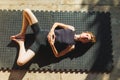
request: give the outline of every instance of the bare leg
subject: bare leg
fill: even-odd
[[[17,61],[17,64],[20,66],[22,66],[31,60],[35,55],[35,54],[32,50],[28,49],[27,51],[25,50],[24,41],[16,39],[12,39],[15,41],[19,44],[20,50],[19,48],[19,53]]]
[[[22,28],[20,33],[24,35],[29,24],[30,25],[31,25],[38,22],[37,18],[35,16],[31,11],[32,10],[26,9],[23,11],[23,19]]]
[[[38,22],[38,20],[37,19],[31,11],[32,10],[26,9],[23,11],[23,17],[22,28],[19,34],[15,35],[16,36],[11,36],[11,39],[15,41],[19,44],[20,50],[19,51],[19,55],[17,60],[17,64],[20,66],[22,66],[32,59],[35,55],[35,54],[32,50],[28,49],[26,52],[24,44],[24,38],[23,38],[25,34],[26,30],[29,24],[30,25],[31,25]],[[18,38],[19,36],[19,40]]]
[[[35,16],[31,11],[30,9],[25,9],[24,11],[23,9],[23,14],[22,27],[20,33],[16,35],[12,36],[11,35],[11,39],[17,38],[18,39],[22,39],[23,40],[28,26],[38,22],[37,18]]]

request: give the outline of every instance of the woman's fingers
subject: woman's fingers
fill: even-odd
[[[50,44],[54,44],[55,40],[55,36],[54,32],[50,32],[47,37]]]

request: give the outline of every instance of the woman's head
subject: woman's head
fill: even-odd
[[[78,40],[82,42],[82,43],[86,43],[90,42],[95,43],[96,41],[96,39],[92,32],[85,31],[87,32],[82,32],[79,37]]]

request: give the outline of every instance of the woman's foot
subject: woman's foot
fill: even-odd
[[[13,40],[19,40],[24,41],[25,37],[25,36],[19,33],[19,34],[11,36],[10,39]]]
[[[20,39],[17,39],[13,38],[15,39],[11,39],[16,42],[20,45],[20,44],[24,44],[24,40]]]

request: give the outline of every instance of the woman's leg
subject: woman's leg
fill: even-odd
[[[30,25],[31,26],[33,24],[38,22],[37,18],[35,16],[31,11],[30,9],[25,9],[23,10],[23,14],[22,27],[20,33],[16,35],[12,36],[11,35],[11,39],[17,38],[21,39],[19,38],[24,39],[25,34],[28,26]]]
[[[20,47],[19,52],[18,59],[17,60],[17,64],[20,66],[22,66],[31,60],[35,55],[34,51],[30,50],[32,49],[25,50],[24,41],[17,39],[12,39],[15,41],[19,44],[19,49]]]
[[[37,18],[35,16],[31,11],[30,9],[25,9],[23,12],[23,19],[22,28],[20,33],[24,35],[29,24],[31,26],[33,24],[38,22]]]
[[[18,34],[14,36],[12,36],[12,40],[16,41],[19,45],[20,48],[18,57],[17,62],[18,65],[21,66],[22,66],[32,59],[35,55],[35,53],[30,49],[29,48],[26,52],[24,44],[24,40],[22,39],[25,34],[26,30],[29,24],[30,25],[31,25],[38,22],[38,20],[37,19],[31,11],[32,10],[26,9],[23,11],[23,17],[22,28],[19,34]],[[22,38],[20,39],[16,38],[18,37]]]

